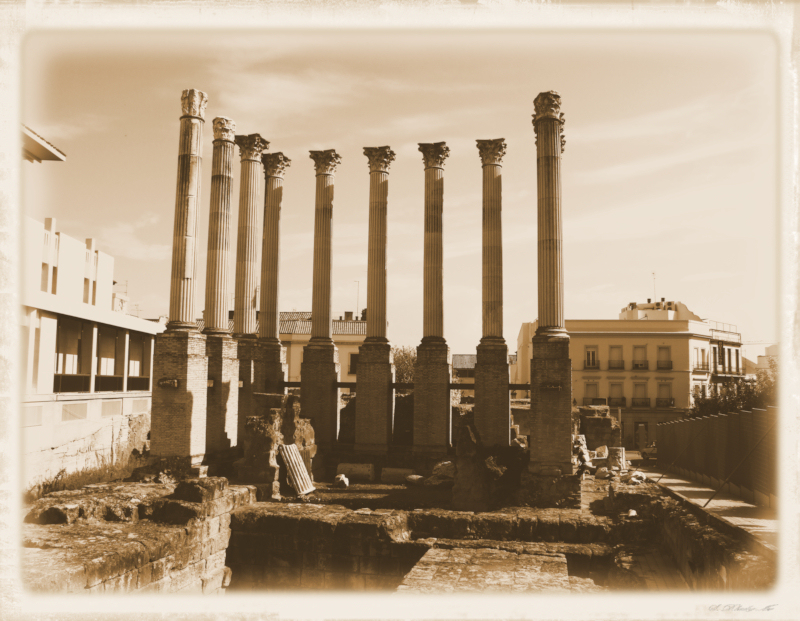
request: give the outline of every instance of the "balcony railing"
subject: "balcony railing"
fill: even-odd
[[[649,369],[649,365],[647,360],[633,360],[632,365],[633,370],[645,370]]]
[[[656,407],[661,408],[674,407],[674,398],[656,398]]]
[[[119,392],[123,391],[123,383],[124,377],[121,375],[97,375],[95,379],[95,392]]]
[[[626,397],[610,397],[608,400],[608,405],[612,407],[626,407]]]
[[[658,360],[657,363],[657,369],[660,370],[671,370],[672,368],[672,361],[670,360]]]
[[[146,376],[129,376],[128,378],[127,391],[145,391],[150,390],[150,377]]]
[[[743,374],[741,370],[728,367],[721,365],[717,365],[713,371],[715,374],[736,375],[741,375]]]
[[[595,369],[595,370],[599,369],[599,362],[595,361],[594,362],[584,361],[584,369]]]
[[[624,360],[608,360],[608,370],[624,370],[625,366]]]
[[[606,405],[606,398],[592,397],[583,397],[583,406],[592,405]]]
[[[54,374],[54,384],[53,393],[80,392],[90,392],[90,375],[66,374]]]
[[[695,363],[693,367],[694,371],[708,371],[710,366],[706,363]]]
[[[632,400],[632,407],[645,407],[650,408],[650,398],[644,397],[645,398],[639,397],[633,397]]]

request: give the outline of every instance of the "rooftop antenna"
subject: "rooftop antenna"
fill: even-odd
[[[658,300],[656,293],[656,277],[655,272],[652,272],[653,280],[654,292],[653,297],[654,301]]]
[[[355,316],[359,316],[360,291],[360,281],[356,280],[355,281],[353,281],[357,283],[357,301],[355,313]]]

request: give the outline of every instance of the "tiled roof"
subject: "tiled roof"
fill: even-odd
[[[474,369],[476,364],[477,356],[473,354],[468,355],[454,354],[452,357],[452,364],[454,369]]]
[[[279,334],[311,334],[311,312],[295,311],[280,313]],[[333,335],[362,335],[366,336],[366,321],[357,320],[349,321],[332,320],[332,331]],[[201,331],[205,328],[205,322],[203,318],[197,320],[198,329]],[[233,334],[233,319],[229,321],[229,331]],[[255,334],[259,332],[259,322],[256,320]]]

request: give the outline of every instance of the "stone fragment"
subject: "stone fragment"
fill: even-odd
[[[624,447],[612,447],[608,449],[608,466],[611,467],[617,466],[619,469],[623,469],[626,461],[625,456],[625,451]]]
[[[453,463],[449,461],[441,462],[434,467],[432,476],[425,479],[424,484],[426,486],[444,486],[453,484],[455,477],[455,467]]]
[[[373,464],[362,464],[340,463],[337,468],[337,475],[343,474],[349,479],[356,481],[360,481],[373,482],[375,479],[375,468]]]
[[[383,468],[381,471],[381,482],[387,484],[401,484],[406,482],[408,476],[414,475],[413,469],[403,468]]]
[[[595,449],[596,458],[603,459],[607,458],[608,456],[608,447],[604,445]]]
[[[345,474],[338,474],[334,480],[333,486],[336,488],[349,488],[349,480]]]
[[[605,467],[600,467],[602,468],[598,468],[597,472],[595,474],[595,478],[598,479],[606,479],[610,477],[611,476],[607,468]]]
[[[424,477],[420,475],[408,475],[405,480],[409,485],[418,486],[423,485]]]

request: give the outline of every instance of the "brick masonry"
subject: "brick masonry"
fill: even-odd
[[[452,441],[451,434],[451,399],[450,388],[452,360],[449,348],[444,341],[423,342],[418,347],[414,386],[414,412],[413,451],[419,453],[445,454]]]
[[[206,431],[208,360],[206,354],[206,336],[194,331],[168,331],[156,336],[154,358],[150,454],[156,457],[176,456],[190,458],[193,463],[202,462],[206,449]],[[159,385],[162,380],[177,380],[177,388]]]
[[[254,391],[259,393],[282,394],[286,392],[285,383],[288,378],[288,367],[285,347],[278,342],[265,339],[259,339],[257,345],[257,353],[254,370]]]
[[[214,383],[207,390],[207,415],[206,448],[207,454],[222,451],[238,444],[238,396],[239,362],[237,356],[237,342],[228,335],[210,334],[207,338],[208,370],[208,379]]]
[[[546,473],[558,469],[563,474],[572,474],[571,419],[572,397],[571,386],[571,361],[569,357],[569,339],[564,337],[536,337],[532,338],[530,436],[529,441],[531,458],[528,469],[533,473]]]
[[[206,478],[182,482],[178,486],[134,483],[89,486],[81,490],[52,494],[40,500],[26,519],[23,529],[21,576],[24,585],[29,591],[55,593],[166,593],[219,594],[224,592],[231,579],[231,570],[225,565],[230,535],[231,511],[255,501],[255,488],[243,486],[229,487],[225,478]],[[69,494],[68,502],[58,494]]]
[[[340,378],[340,368],[337,349],[332,342],[315,344],[313,341],[303,349],[303,360],[301,366],[301,403],[303,416],[310,419],[315,432],[315,438],[323,459],[319,460],[319,453],[314,466],[320,468],[323,464],[325,452],[334,446],[338,438],[341,406],[340,391],[336,384]]]
[[[386,453],[391,442],[394,418],[394,390],[392,386],[395,376],[391,346],[388,342],[366,342],[360,346],[357,373],[355,428],[355,450],[359,452],[371,452]]]
[[[477,347],[477,359],[475,369],[475,394],[474,417],[476,427],[484,446],[508,446],[510,442],[511,415],[510,411],[508,349],[503,339],[492,339],[484,338]]]
[[[258,357],[258,344],[255,334],[235,337],[237,344],[237,357],[239,361],[239,374],[238,378],[241,385],[238,389],[238,436],[242,438],[244,431],[244,426],[248,416],[257,415],[255,400],[252,395],[255,383],[255,362]]]

